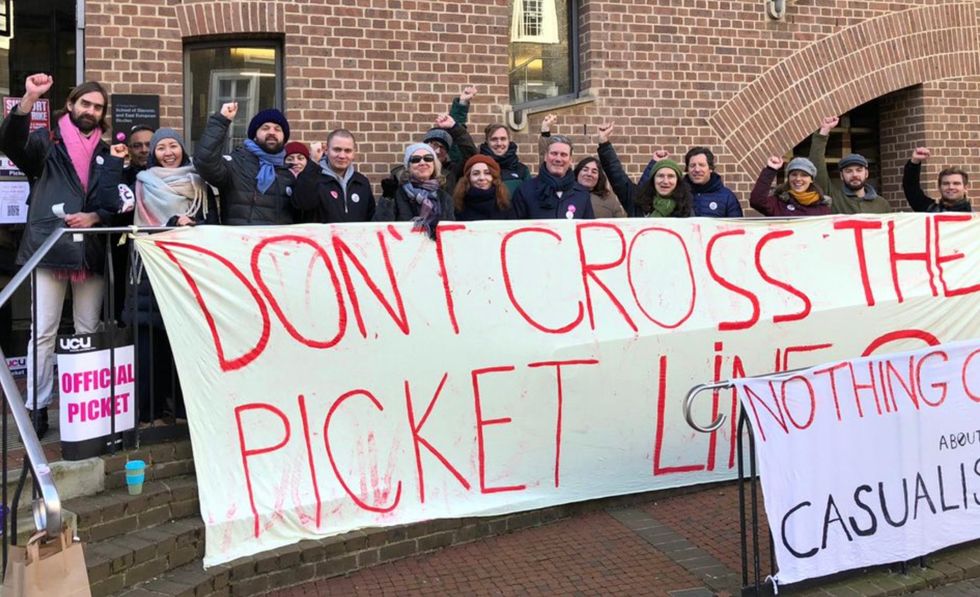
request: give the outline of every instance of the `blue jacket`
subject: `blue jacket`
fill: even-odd
[[[537,175],[521,185],[512,197],[512,205],[517,219],[565,219],[570,206],[574,206],[573,219],[595,219],[589,191],[576,182],[559,198],[547,189]]]
[[[708,183],[704,185],[696,185],[686,175],[685,178],[692,192],[694,215],[700,217],[743,217],[743,211],[736,195],[724,185],[722,179],[716,172],[712,172]],[[641,176],[638,188],[650,177],[655,160],[651,160],[645,169]]]

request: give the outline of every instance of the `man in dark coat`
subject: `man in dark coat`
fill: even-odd
[[[225,103],[219,112],[210,116],[201,138],[196,145],[193,160],[197,171],[205,181],[219,190],[220,222],[227,225],[284,225],[294,223],[297,210],[302,208],[296,201],[293,194],[294,176],[284,163],[285,154],[284,147],[290,135],[289,123],[281,112],[275,109],[262,110],[252,118],[247,131],[247,138],[242,146],[235,148],[230,155],[223,155],[221,150],[228,135],[228,130],[238,111],[238,102]]]
[[[365,176],[356,171],[355,163],[356,153],[356,144],[353,134],[344,128],[331,131],[327,139],[326,153],[317,161],[309,160],[305,169],[298,175],[295,192],[298,201],[304,205],[315,204],[312,215],[305,221],[320,223],[371,222],[375,215],[375,200],[370,183]]]
[[[17,265],[24,265],[54,231],[62,227],[88,228],[105,224],[118,207],[125,145],[108,146],[100,137],[108,128],[104,117],[108,109],[108,94],[99,83],[91,81],[75,87],[68,96],[63,110],[56,113],[51,127],[29,132],[30,116],[35,102],[53,86],[52,76],[36,73],[27,78],[23,98],[0,125],[0,148],[28,178],[31,184],[27,224],[18,252]],[[55,342],[68,284],[72,289],[75,333],[82,334],[95,332],[99,323],[103,296],[104,240],[87,234],[81,242],[75,242],[71,235],[64,235],[42,259],[36,271],[36,316],[28,349],[28,380],[35,378],[33,353],[37,353],[37,386],[28,383],[27,408],[35,411],[34,422],[39,438],[48,430],[47,408],[52,398]]]
[[[958,167],[947,167],[940,172],[938,177],[939,187],[941,197],[939,201],[934,200],[925,194],[920,184],[921,166],[931,155],[931,151],[924,147],[919,147],[914,150],[910,159],[903,168],[903,191],[910,206],[915,212],[942,212],[949,211],[972,212],[972,206],[967,194],[969,187],[969,178],[967,172]]]

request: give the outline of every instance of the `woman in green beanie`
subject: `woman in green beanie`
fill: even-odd
[[[691,191],[683,179],[683,169],[678,163],[665,158],[666,151],[657,156],[661,158],[654,166],[651,175],[641,186],[637,186],[626,173],[610,140],[614,126],[609,123],[598,128],[598,157],[604,171],[615,193],[619,198],[630,217],[688,217],[692,215],[693,200]]]

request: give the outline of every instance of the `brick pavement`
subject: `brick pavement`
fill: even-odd
[[[295,597],[319,595],[662,595],[673,597],[699,597],[711,595],[737,595],[741,586],[740,537],[736,485],[731,483],[629,506],[582,514],[544,526],[448,548],[429,554],[363,569],[342,577],[320,580],[269,594],[275,597]],[[962,581],[964,577],[980,576],[980,542],[958,550],[951,550],[929,558],[929,569],[911,565],[905,575],[882,567],[856,574],[845,574],[801,587],[787,587],[794,595],[856,595],[877,596],[908,594],[924,587],[961,582],[917,593],[923,597],[980,595],[980,579]],[[762,576],[767,575],[770,562],[764,513],[760,510]]]

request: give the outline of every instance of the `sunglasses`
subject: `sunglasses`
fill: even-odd
[[[423,161],[429,163],[434,162],[435,158],[430,154],[422,156],[412,156],[408,159],[410,164],[417,164]]]

